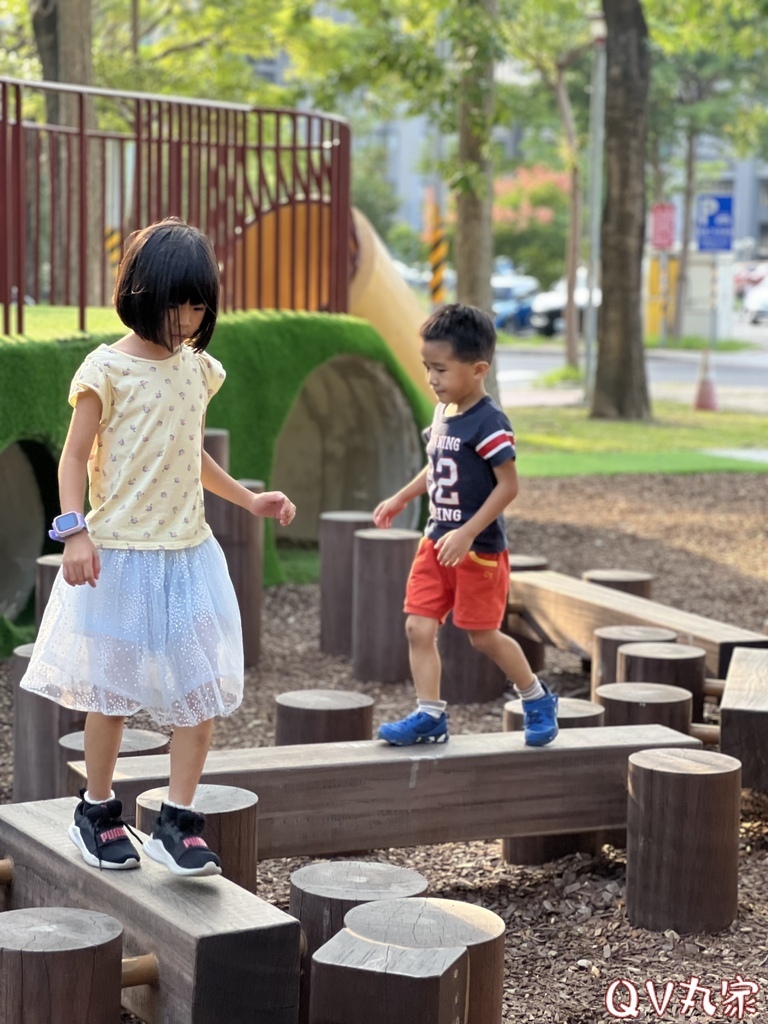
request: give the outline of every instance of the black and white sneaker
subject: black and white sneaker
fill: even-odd
[[[210,850],[201,835],[204,827],[204,816],[191,810],[174,807],[163,803],[158,819],[151,836],[144,844],[144,850],[152,859],[166,866],[174,875],[189,877],[221,874],[220,860],[216,854]]]
[[[75,810],[74,821],[67,832],[80,851],[87,864],[101,869],[124,870],[139,867],[140,857],[127,835],[127,827],[122,819],[122,802],[115,798],[101,803],[87,803],[84,798],[85,790],[80,790],[81,799]]]

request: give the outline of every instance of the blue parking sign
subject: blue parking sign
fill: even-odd
[[[696,230],[697,242],[699,251],[715,252],[720,251],[730,251],[732,247],[733,224],[732,195],[705,194],[697,196],[696,211]]]

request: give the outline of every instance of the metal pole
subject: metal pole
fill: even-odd
[[[594,41],[595,58],[593,66],[593,74],[590,119],[591,131],[589,220],[590,236],[587,283],[588,287],[588,300],[585,319],[586,351],[585,368],[586,400],[591,403],[594,390],[597,350],[597,325],[598,309],[594,302],[594,292],[598,285],[600,261],[600,239],[603,179],[604,131],[606,76],[606,49],[604,37],[597,37]]]
[[[710,295],[710,343],[712,351],[716,350],[718,331],[718,271],[717,256],[713,252],[711,260]]]
[[[668,254],[667,250],[662,250],[659,255],[660,265],[661,316],[659,330],[659,343],[662,348],[666,347],[667,339],[667,325],[669,298],[669,273]]]

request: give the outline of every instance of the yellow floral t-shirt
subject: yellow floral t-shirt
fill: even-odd
[[[88,465],[90,512],[86,517],[92,538],[99,547],[150,549],[193,547],[212,534],[205,520],[201,472],[203,420],[208,402],[224,382],[225,372],[219,361],[184,344],[171,357],[157,361],[133,356],[103,344],[87,356],[70,385],[69,401],[74,407],[80,394],[89,389],[101,398],[102,414]]]

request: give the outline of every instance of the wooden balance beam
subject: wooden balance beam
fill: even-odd
[[[635,625],[664,627],[676,631],[681,641],[702,647],[707,653],[707,668],[714,677],[724,678],[734,649],[738,647],[768,648],[768,636],[677,609],[671,606],[548,570],[511,573],[509,627],[520,632],[516,623],[529,627],[538,638],[564,650],[572,650],[584,657],[591,657],[594,629],[617,625]]]
[[[77,800],[65,799],[0,806],[0,856],[13,860],[11,881],[0,888],[0,907],[4,910],[60,906],[105,911],[123,923],[125,956],[156,955],[160,982],[141,985],[128,978],[122,995],[123,1005],[149,1024],[295,1024],[298,1012],[300,947],[300,922],[222,877],[199,879],[177,878],[145,856],[139,869],[126,871],[98,870],[86,865],[67,834]]]
[[[700,741],[659,725],[565,730],[546,748],[525,747],[523,733],[497,733],[454,736],[447,744],[397,748],[378,741],[364,741],[212,751],[206,760],[203,782],[238,786],[255,792],[259,799],[259,858],[338,854],[370,849],[414,846],[423,844],[617,828],[626,826],[628,754],[651,747],[700,747]],[[128,816],[140,792],[164,784],[169,775],[168,755],[120,758],[112,785]],[[84,762],[69,762],[78,785],[83,785]]]
[[[743,648],[738,648],[734,651],[729,668],[720,705],[721,723],[720,749],[722,753],[738,758],[742,763],[742,786],[768,792],[768,747],[765,742],[768,731],[768,651]]]

